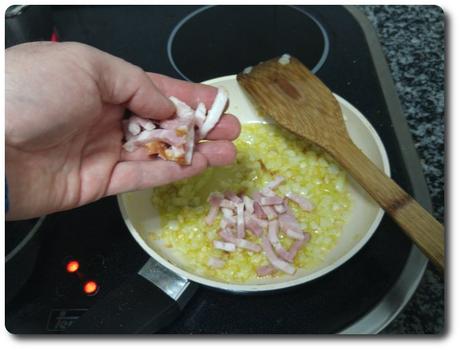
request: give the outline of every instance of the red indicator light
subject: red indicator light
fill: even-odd
[[[89,295],[91,295],[95,294],[98,290],[98,286],[96,282],[94,281],[88,281],[84,284],[83,288],[84,292]]]
[[[66,268],[67,272],[72,273],[76,272],[79,268],[79,262],[75,260],[71,260],[73,261],[68,262],[66,266]]]
[[[54,42],[58,42],[59,40],[59,38],[56,32],[57,31],[53,31],[50,38],[50,41]]]

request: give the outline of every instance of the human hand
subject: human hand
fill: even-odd
[[[195,108],[200,100],[209,108],[217,91],[214,87],[190,83],[147,72],[123,60],[86,45],[75,43],[31,43],[16,46],[6,50],[5,62],[6,70],[6,117],[5,121],[6,173],[8,184],[10,208],[6,219],[23,219],[80,206],[108,195],[157,186],[195,175],[209,167],[233,163],[236,153],[235,148],[230,141],[238,137],[240,130],[238,119],[230,115],[224,115],[219,123],[208,135],[209,142],[197,144],[191,166],[181,166],[173,162],[157,159],[152,161],[143,148],[130,154],[122,149],[122,119],[126,109],[140,116],[161,120],[174,115],[174,107],[167,97],[174,95]]]

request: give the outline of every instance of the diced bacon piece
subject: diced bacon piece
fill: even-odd
[[[289,216],[295,217],[295,215],[292,209],[289,205],[289,201],[286,197],[283,202],[286,209],[286,214],[291,215]]]
[[[310,240],[310,235],[306,232],[304,232],[304,237],[303,239],[294,241],[294,242],[291,246],[288,252],[290,260],[287,260],[292,262],[294,259],[297,253],[300,249],[302,247]]]
[[[219,208],[214,206],[211,206],[211,207],[206,218],[205,217],[205,221],[207,225],[211,225],[215,220],[218,214]]]
[[[241,203],[243,203],[243,200],[233,192],[231,191],[227,191],[224,193],[224,197],[229,200],[236,204]]]
[[[279,214],[285,213],[287,210],[286,205],[285,207],[284,201],[282,204],[274,205],[274,207],[275,211]]]
[[[269,237],[271,235],[277,236],[279,227],[279,223],[278,220],[272,220],[274,221],[269,221],[268,228],[268,233]]]
[[[222,207],[221,209],[224,217],[229,218],[233,217],[234,215],[234,214],[233,210],[226,207]]]
[[[279,216],[279,221],[281,229],[285,232],[289,229],[293,230],[294,231],[302,233],[302,230],[297,220],[294,216],[287,213],[284,213]]]
[[[254,202],[254,214],[260,219],[266,219],[267,217],[267,215],[265,213],[262,209],[262,207],[258,202]]]
[[[195,113],[193,109],[185,103],[177,98],[171,95],[170,100],[172,101],[176,108],[176,114],[179,119],[182,119],[194,121],[194,115]]]
[[[273,247],[278,255],[282,258],[287,261],[292,262],[292,260],[289,254],[284,248],[279,240],[278,235],[279,222],[276,220],[269,222],[268,233],[268,238]]]
[[[237,239],[234,236],[231,231],[226,228],[219,231],[219,235],[224,241],[229,242],[235,244],[237,243]]]
[[[172,146],[164,150],[164,157],[160,152],[159,156],[166,160],[171,160],[177,162],[177,163],[182,165],[186,165],[185,158],[185,150],[183,145],[177,146]]]
[[[304,210],[308,212],[312,211],[314,208],[314,207],[311,201],[308,199],[298,194],[297,194],[290,192],[286,194],[286,197],[295,202]]]
[[[145,119],[139,118],[140,120],[140,124],[144,129],[149,131],[153,130],[157,128],[153,121]]]
[[[139,148],[140,146],[138,143],[133,140],[136,136],[131,137],[128,141],[124,143],[122,147],[128,152],[133,152]],[[157,144],[157,141],[155,141],[155,144]],[[152,153],[150,154],[154,154],[156,153]],[[149,147],[146,148],[150,149]]]
[[[126,142],[122,145],[126,151],[131,152],[142,146],[146,147],[149,155],[157,155],[161,158],[167,160],[172,160],[182,165],[189,165],[192,161],[195,144],[197,140],[201,139],[200,134],[195,132],[195,126],[198,126],[200,131],[207,130],[204,135],[213,128],[220,118],[225,107],[228,98],[225,92],[220,88],[207,118],[206,115],[206,106],[202,103],[198,104],[196,111],[182,101],[173,96],[170,99],[176,107],[175,117],[164,121],[158,122],[160,129],[156,129],[157,125],[152,120],[134,115],[127,120],[123,122],[123,127],[124,135]]]
[[[215,206],[219,207],[220,205],[220,204],[224,198],[222,194],[218,192],[212,192],[208,197],[207,201],[213,206]]]
[[[175,97],[171,95],[170,100],[176,105],[176,112],[177,118],[169,121],[165,121],[159,124],[171,131],[174,131],[177,136],[181,137],[185,137],[184,153],[182,156],[183,159],[182,164],[187,165],[191,164],[195,142],[195,132],[194,128],[195,122],[194,116],[196,112],[189,106]]]
[[[237,220],[235,216],[232,215],[228,216],[228,215],[223,217],[223,222],[224,220],[227,224],[228,225],[233,225],[233,226],[237,224]],[[227,208],[222,208],[225,209]]]
[[[254,201],[250,198],[247,196],[243,196],[243,200],[245,209],[246,212],[250,214],[254,213]]]
[[[304,237],[302,229],[294,216],[284,213],[279,216],[279,222],[281,230],[286,233],[289,237],[296,239],[303,239]]]
[[[176,160],[180,158],[183,158],[185,153],[185,150],[183,145],[175,146],[173,145],[165,150],[166,160],[172,159],[170,160]]]
[[[262,209],[268,219],[268,220],[272,220],[276,218],[278,216],[276,212],[272,207],[267,205],[268,206],[261,206]]]
[[[202,126],[206,118],[206,108],[204,104],[205,103],[200,102],[197,107],[194,114],[195,118],[195,125],[200,129]]]
[[[140,142],[136,142],[136,137],[137,139],[138,135],[134,136],[134,135],[129,138],[124,137],[128,140],[123,144],[123,148],[128,152],[133,152],[140,146]]]
[[[229,225],[229,224],[226,220],[222,219],[220,222],[220,228],[223,229],[227,228]]]
[[[236,207],[235,203],[232,202],[232,201],[225,199],[223,199],[220,204],[221,207],[226,208],[232,209]]]
[[[128,119],[124,119],[122,123],[123,123],[123,134],[126,141],[129,141],[136,137],[141,131],[141,129],[138,130],[136,129],[132,131],[138,133],[132,133],[129,129],[129,127],[130,123]],[[137,146],[133,145],[132,146],[133,150],[137,148]]]
[[[196,112],[183,102],[172,96],[171,101],[176,105],[176,118],[160,122],[161,129],[156,129],[156,125],[152,120],[134,115],[127,120],[123,121],[123,129],[126,142],[123,146],[128,152],[133,152],[139,147],[147,145],[148,151],[150,155],[158,154],[162,159],[174,160],[183,164],[190,164],[193,154],[193,150],[195,142],[194,127],[195,119],[194,114]],[[168,149],[167,145],[172,147]],[[185,145],[185,147],[180,146]]]
[[[147,143],[144,145],[147,150],[148,155],[159,155],[162,159],[167,159],[167,156],[166,152],[168,148],[167,144],[163,142],[159,141],[154,141]]]
[[[285,224],[288,226],[294,227],[298,227],[300,230],[300,226],[295,216],[291,215],[287,213],[285,213],[279,216],[279,218],[280,224],[284,223]]]
[[[256,270],[257,275],[260,277],[262,277],[273,274],[276,270],[275,269],[272,265],[263,265],[265,266],[258,267]]]
[[[168,119],[164,120],[159,123],[160,128],[164,129],[175,130],[180,129],[186,124],[183,120],[176,118],[172,119]]]
[[[261,248],[258,244],[252,242],[245,239],[240,238],[236,238],[232,233],[232,232],[227,229],[222,229],[224,230],[219,231],[219,234],[222,239],[226,242],[232,243],[238,247],[256,252],[260,252]]]
[[[213,242],[214,248],[230,252],[234,252],[236,249],[236,245],[233,243],[214,240]]]
[[[223,88],[218,88],[218,91],[213,103],[201,128],[199,129],[200,133],[200,138],[204,138],[215,126],[219,121],[223,113],[227,103],[228,99],[228,95]]]
[[[246,212],[244,216],[244,222],[247,228],[251,231],[257,236],[258,236],[262,233],[264,228],[268,226],[268,222],[265,220],[260,219],[253,214],[250,214]]]
[[[130,119],[128,119],[128,125],[127,125],[129,133],[132,135],[137,135],[142,131],[141,127],[138,123],[134,121]]]
[[[267,227],[268,226],[268,222],[264,220],[259,219],[253,214],[246,214],[245,217],[245,227],[248,229],[257,236],[260,236],[263,232],[263,228]]]
[[[254,235],[259,236],[263,233],[263,228],[259,225],[258,225],[250,216],[245,219],[245,227],[246,229],[251,231]]]
[[[176,136],[185,137],[185,144],[182,164],[187,165],[191,164],[195,142],[195,132],[194,128],[195,124],[195,118],[194,120],[195,111],[189,106],[175,97],[171,95],[170,99],[176,107],[176,112],[177,118],[171,120],[163,121],[160,125],[168,130],[176,132]]]
[[[224,229],[228,229],[226,228],[230,227],[234,226],[234,224],[229,222],[229,219],[227,218],[222,218],[224,219],[220,220],[220,228],[224,230]]]
[[[247,196],[243,196],[243,198],[244,208],[247,213],[252,214],[254,213],[254,201],[250,198]]]
[[[289,274],[294,274],[295,272],[295,267],[291,264],[279,258],[275,253],[272,248],[271,244],[266,236],[262,236],[262,247],[267,257],[267,258],[273,266],[279,270],[280,270]]]
[[[245,234],[244,217],[244,203],[238,203],[237,206],[237,237],[240,238],[244,238]]]
[[[223,260],[215,257],[210,257],[208,260],[208,266],[219,269],[224,267],[225,263]]]
[[[259,202],[262,197],[262,194],[260,192],[257,192],[253,193],[252,197],[254,201]]]
[[[284,232],[290,237],[294,239],[301,240],[304,238],[304,234],[297,231],[290,229],[288,229]]]
[[[260,200],[260,204],[263,206],[267,206],[268,205],[270,206],[279,204],[283,203],[283,199],[282,198],[275,195],[275,196],[266,197],[262,197]]]
[[[262,196],[260,192],[253,193],[253,197],[255,201],[254,205],[254,209],[257,217],[264,219],[269,218],[267,219],[272,220],[277,217],[277,214],[271,206],[263,206],[261,202],[264,197],[265,196]],[[259,212],[262,211],[263,215]]]
[[[183,137],[178,137],[174,131],[170,130],[159,129],[155,129],[150,131],[146,130],[135,136],[124,144],[123,147],[129,152],[134,151],[137,147],[142,146],[148,142],[157,141],[161,141],[174,146],[183,145],[187,140]]]
[[[143,118],[133,115],[128,119],[131,133],[135,134],[131,131],[131,127],[136,130],[139,130],[136,135],[141,131],[141,128],[145,130],[149,130],[150,131],[155,129],[156,127],[154,123],[151,119]]]
[[[220,227],[223,229],[234,229],[236,226],[236,217],[234,216],[224,216],[221,221],[220,223]]]
[[[188,129],[188,132],[186,136],[185,153],[185,157],[184,155],[186,165],[190,165],[192,161],[193,154],[195,142],[195,131],[193,126]]]
[[[279,218],[281,228],[283,228],[283,226],[287,228],[291,228],[296,231],[302,231],[302,229],[300,226],[300,225],[295,216],[291,215],[286,212],[286,213],[280,215]]]
[[[178,127],[174,129],[176,136],[183,137],[188,135],[188,125],[184,124],[183,125],[179,125]]]
[[[256,252],[260,252],[261,251],[261,247],[257,244],[250,241],[244,239],[238,238],[236,241],[236,245],[241,248]]]
[[[277,196],[277,194],[275,192],[268,188],[264,188],[260,193],[262,196],[269,197]]]
[[[285,179],[283,176],[277,176],[274,180],[268,183],[266,187],[267,188],[272,190],[278,187]]]
[[[209,225],[211,225],[214,221],[217,216],[219,209],[220,204],[223,198],[223,196],[219,193],[214,192],[209,195],[207,201],[211,204],[211,208],[205,220],[205,222]]]
[[[257,224],[263,228],[267,228],[268,226],[268,221],[266,220],[260,219],[255,216],[252,216],[252,219],[257,222]]]

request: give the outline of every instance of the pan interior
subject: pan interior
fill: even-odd
[[[152,190],[147,190],[122,194],[118,198],[123,217],[130,231],[136,240],[147,253],[173,271],[189,279],[208,286],[235,291],[256,291],[281,289],[310,281],[323,275],[337,268],[357,253],[362,246],[369,240],[380,222],[384,212],[374,201],[353,179],[349,177],[349,188],[352,204],[351,210],[341,236],[336,246],[326,257],[322,263],[309,270],[299,268],[295,275],[285,275],[277,278],[252,280],[240,284],[223,282],[198,275],[189,267],[187,262],[178,255],[173,248],[166,248],[161,241],[154,240],[151,233],[160,228],[160,219],[151,202]],[[371,125],[361,113],[344,99],[335,95],[341,107],[349,134],[356,145],[382,170],[389,176],[389,164],[387,155],[383,145],[378,135]],[[226,88],[230,96],[230,103],[228,112],[240,117],[241,123],[258,122],[267,122],[266,118],[260,117],[232,75],[210,80],[205,83]]]

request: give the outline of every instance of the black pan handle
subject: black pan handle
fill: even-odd
[[[119,287],[111,292],[99,302],[80,317],[66,332],[70,333],[89,334],[121,334],[144,333],[155,333],[168,325],[179,315],[180,311],[178,303],[166,294],[159,288],[138,274],[136,274],[125,282]]]

